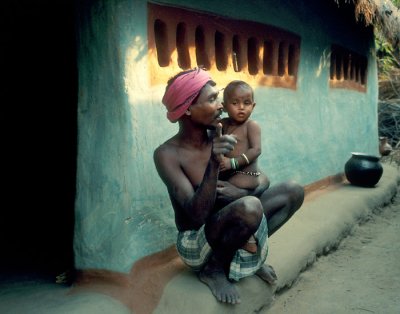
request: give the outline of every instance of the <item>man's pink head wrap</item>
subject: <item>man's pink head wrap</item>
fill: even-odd
[[[167,117],[171,122],[175,122],[182,116],[192,103],[194,99],[200,93],[201,89],[205,86],[208,81],[212,80],[208,73],[202,69],[198,69],[181,75],[176,78],[173,82],[167,89],[163,97],[162,102],[166,107],[168,111],[167,113]]]

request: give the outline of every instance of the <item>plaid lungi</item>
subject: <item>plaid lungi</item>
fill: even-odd
[[[268,233],[267,222],[264,214],[262,220],[258,229],[254,235],[257,240],[258,246],[257,252],[253,254],[241,249],[237,250],[230,265],[229,278],[236,281],[240,279],[254,274],[264,263],[267,257],[268,251]],[[208,260],[212,252],[212,250],[208,242],[207,242],[203,225],[199,230],[189,230],[178,233],[177,240],[177,250],[184,263],[195,271],[200,271]]]

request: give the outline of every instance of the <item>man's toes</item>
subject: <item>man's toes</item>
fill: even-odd
[[[234,294],[222,293],[221,294],[217,296],[217,298],[220,302],[235,305],[233,304],[238,304],[241,302],[240,299],[239,295]]]
[[[268,266],[270,269],[269,273],[271,276],[273,280],[277,280],[277,276],[275,271],[273,267],[269,265]]]

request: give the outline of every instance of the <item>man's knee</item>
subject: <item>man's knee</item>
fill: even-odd
[[[295,207],[297,209],[300,207],[304,200],[304,188],[296,182],[294,181],[289,181],[285,183],[285,188],[287,192],[287,194],[291,202]]]
[[[255,197],[251,196],[247,196],[240,199],[239,203],[236,205],[238,205],[236,213],[240,216],[241,219],[246,221],[249,223],[258,225],[262,218],[263,214],[263,210],[262,205],[259,199]]]
[[[289,182],[285,182],[285,187],[291,194],[300,195],[304,195],[304,189],[301,185],[294,181],[287,181]]]

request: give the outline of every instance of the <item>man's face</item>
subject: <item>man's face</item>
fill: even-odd
[[[223,108],[220,101],[218,97],[219,91],[216,87],[206,84],[201,91],[197,100],[196,103],[192,104],[189,109],[190,111],[192,121],[199,124],[206,125],[204,126],[215,128],[220,121],[220,117]]]

